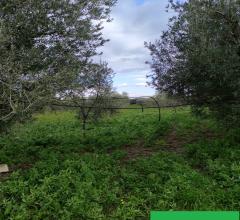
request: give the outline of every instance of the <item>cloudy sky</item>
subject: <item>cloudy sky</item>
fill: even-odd
[[[167,28],[168,18],[172,16],[172,13],[167,13],[165,8],[168,3],[168,0],[120,0],[113,9],[112,14],[113,21],[110,23],[104,24],[104,37],[111,40],[100,50],[103,51],[102,59],[107,61],[116,74],[114,80],[114,86],[119,93],[124,91],[128,92],[130,96],[138,96],[151,95],[155,93],[154,89],[146,86],[146,75],[151,71],[148,65],[145,64],[145,61],[150,60],[149,51],[144,46],[144,41],[153,41],[159,37],[162,31]]]

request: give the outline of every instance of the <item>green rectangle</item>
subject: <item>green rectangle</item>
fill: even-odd
[[[162,211],[155,211],[151,212],[151,220],[239,220],[239,212],[230,212],[224,211],[219,212],[203,211],[190,212],[186,211],[168,211],[170,212]]]

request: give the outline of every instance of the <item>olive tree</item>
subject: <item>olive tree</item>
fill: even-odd
[[[169,24],[169,29],[162,34],[161,38],[152,43],[145,44],[150,51],[152,56],[151,66],[153,73],[149,76],[152,80],[152,84],[161,92],[166,92],[172,95],[177,95],[185,98],[189,103],[194,105],[198,109],[207,107],[218,115],[224,117],[236,112],[234,106],[239,103],[240,99],[240,2],[235,0],[190,0],[188,1],[175,3],[171,0],[170,5],[176,12],[176,16],[170,19]]]
[[[107,66],[109,65],[105,62],[98,63],[90,63],[85,66],[71,84],[71,85],[66,88],[66,90],[59,92],[55,98],[55,102],[54,102],[56,106],[62,106],[67,108],[74,107],[78,109],[79,113],[78,117],[83,121],[84,127],[87,120],[91,118],[92,119],[97,120],[101,117],[103,113],[107,111],[111,106],[110,97],[112,93],[112,80],[114,73],[112,69]]]
[[[79,74],[84,73],[82,70],[91,63],[91,57],[97,55],[96,49],[101,46],[106,42],[101,33],[103,20],[110,21],[109,16],[111,7],[115,4],[115,0],[44,0],[40,1],[24,0],[1,0],[0,3],[0,125],[5,128],[9,123],[28,118],[36,108],[38,109],[46,103],[59,92],[64,91],[75,81]]]

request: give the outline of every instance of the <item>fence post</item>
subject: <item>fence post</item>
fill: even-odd
[[[154,101],[157,105],[159,112],[159,121],[161,121],[161,107],[159,103],[154,97],[150,97],[153,101],[154,99]]]

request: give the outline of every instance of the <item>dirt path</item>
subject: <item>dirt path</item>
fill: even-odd
[[[171,130],[164,136],[159,139],[161,143],[156,142],[156,144],[153,144],[153,147],[147,147],[144,145],[144,141],[140,141],[137,143],[133,145],[127,145],[120,149],[125,151],[126,152],[126,156],[122,159],[122,162],[125,162],[134,160],[141,157],[147,157],[151,156],[156,153],[163,151],[169,152],[181,155],[185,152],[185,145],[194,143],[200,140],[210,140],[218,137],[220,136],[216,134],[206,129],[207,130],[203,130],[196,132],[197,131],[186,133],[178,134],[175,126],[173,126]],[[114,151],[110,152],[111,153]]]

